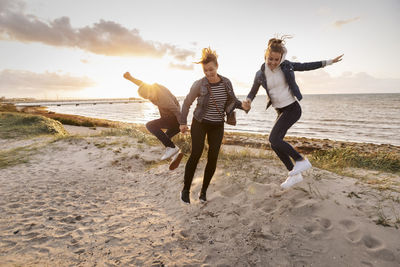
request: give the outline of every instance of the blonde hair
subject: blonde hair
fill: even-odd
[[[268,46],[265,53],[265,57],[266,59],[271,52],[276,52],[281,54],[282,55],[285,51],[284,47],[287,39],[291,39],[293,37],[289,35],[284,35],[279,38],[277,37],[269,39],[268,44]]]
[[[216,51],[214,51],[209,47],[207,48],[203,48],[202,51],[202,56],[199,62],[194,62],[197,64],[203,64],[201,65],[207,64],[210,62],[214,62],[218,67],[218,62],[217,60],[218,56],[216,53]]]

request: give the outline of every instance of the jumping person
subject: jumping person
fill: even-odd
[[[130,72],[125,72],[123,77],[128,80],[139,86],[138,93],[142,98],[150,100],[153,104],[157,106],[160,114],[160,118],[155,120],[149,121],[146,125],[147,130],[158,138],[166,148],[164,153],[161,158],[162,161],[172,157],[172,161],[170,167],[171,170],[176,168],[179,164],[183,156],[179,149],[171,140],[171,138],[180,132],[180,125],[178,121],[181,117],[180,106],[178,101],[174,95],[165,87],[156,83],[154,84],[148,84],[131,76]],[[161,129],[166,129],[166,132],[165,132]]]
[[[204,173],[203,183],[199,197],[201,202],[207,201],[206,192],[215,171],[219,152],[224,133],[224,121],[225,113],[229,114],[236,108],[242,108],[242,103],[236,97],[232,88],[232,84],[228,78],[222,76],[217,73],[218,68],[217,53],[209,48],[202,49],[202,59],[196,64],[201,64],[205,75],[202,79],[195,81],[192,86],[182,105],[182,113],[180,129],[183,134],[188,130],[187,122],[187,118],[190,107],[197,97],[197,105],[193,113],[193,118],[190,131],[191,133],[192,151],[185,167],[184,182],[184,186],[181,192],[181,200],[186,203],[190,204],[190,189],[195,171],[203,151],[206,135],[209,147],[208,151],[207,162]]]
[[[311,168],[311,163],[301,155],[289,144],[283,140],[288,130],[293,124],[299,120],[302,111],[299,102],[302,98],[299,88],[295,80],[294,71],[305,71],[317,69],[338,62],[342,60],[343,55],[337,57],[331,60],[306,63],[291,62],[285,59],[287,52],[284,44],[287,36],[281,37],[283,39],[273,38],[268,41],[268,47],[265,53],[265,63],[262,64],[261,69],[257,71],[252,87],[243,106],[247,109],[251,109],[251,102],[255,97],[261,84],[265,89],[269,99],[267,108],[271,105],[277,110],[277,118],[269,136],[269,140],[271,147],[289,171],[287,180],[281,184],[281,188],[288,188],[303,180],[301,172]],[[291,158],[295,161],[294,166]]]

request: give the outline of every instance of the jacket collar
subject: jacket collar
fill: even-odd
[[[265,64],[264,62],[261,66],[260,70],[261,70],[263,74],[265,70]]]
[[[284,69],[288,67],[291,63],[290,61],[286,60],[284,60],[280,65],[282,69]],[[262,64],[260,69],[263,74],[265,75],[265,72],[266,64],[264,63]]]
[[[207,78],[205,77],[203,77],[202,80],[202,85],[206,85],[210,83],[209,82]],[[227,78],[221,75],[217,74],[223,83],[226,84]]]

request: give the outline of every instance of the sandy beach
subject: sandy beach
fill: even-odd
[[[150,146],[133,137],[99,134],[108,129],[64,126],[71,136],[62,138],[38,137],[25,140],[0,140],[0,151],[26,149],[27,160],[0,170],[0,266],[333,266],[400,266],[400,260],[400,178],[398,174],[360,169],[349,169],[365,179],[344,176],[314,167],[304,174],[305,180],[291,189],[283,190],[278,186],[286,179],[287,172],[276,156],[267,150],[224,144],[215,175],[208,190],[208,202],[202,205],[198,199],[205,162],[202,158],[196,173],[191,194],[191,205],[185,205],[178,199],[182,185],[186,157],[176,170],[170,172],[167,161],[158,162],[163,150],[161,145]],[[383,190],[370,183],[368,177],[395,181],[389,189]]]

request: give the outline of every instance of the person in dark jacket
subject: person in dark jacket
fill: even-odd
[[[209,48],[202,49],[202,58],[198,63],[202,65],[205,76],[201,79],[194,82],[182,105],[180,128],[183,134],[188,130],[187,121],[188,112],[192,103],[197,99],[197,105],[193,113],[193,119],[191,125],[191,135],[192,149],[191,154],[185,166],[184,182],[184,186],[181,192],[181,200],[185,203],[190,204],[190,188],[197,165],[203,151],[206,136],[209,145],[206,168],[205,168],[203,182],[199,198],[201,202],[207,201],[206,192],[215,171],[220,148],[224,133],[224,118],[226,113],[229,114],[236,108],[242,108],[242,102],[237,99],[232,88],[232,85],[229,79],[222,76],[217,73],[218,67],[217,54]]]
[[[256,73],[253,85],[247,97],[246,101],[243,102],[243,106],[247,109],[251,109],[251,102],[255,97],[261,85],[265,88],[269,99],[267,108],[271,105],[277,110],[277,118],[269,136],[269,140],[271,147],[289,171],[288,179],[280,185],[283,188],[288,188],[303,180],[301,173],[311,167],[310,162],[296,151],[292,146],[283,140],[288,130],[294,123],[298,121],[301,115],[301,109],[299,102],[302,98],[299,88],[295,80],[294,71],[309,71],[327,66],[342,60],[343,55],[337,57],[332,60],[304,63],[291,62],[285,59],[287,51],[285,47],[285,35],[282,39],[274,38],[270,39],[268,43],[268,47],[265,54],[265,63],[263,63],[260,70]],[[292,159],[296,162],[293,164]]]
[[[170,167],[171,170],[176,168],[183,156],[179,149],[171,140],[171,138],[180,132],[180,126],[179,121],[181,117],[180,106],[178,101],[174,95],[165,87],[156,83],[154,84],[148,84],[131,76],[131,75],[128,71],[122,76],[126,79],[139,86],[138,93],[142,98],[150,100],[153,104],[157,106],[160,114],[160,118],[149,122],[146,124],[146,128],[161,141],[166,148],[165,153],[162,155],[161,160],[165,160],[172,157],[172,161]],[[164,133],[163,129],[167,129]]]

